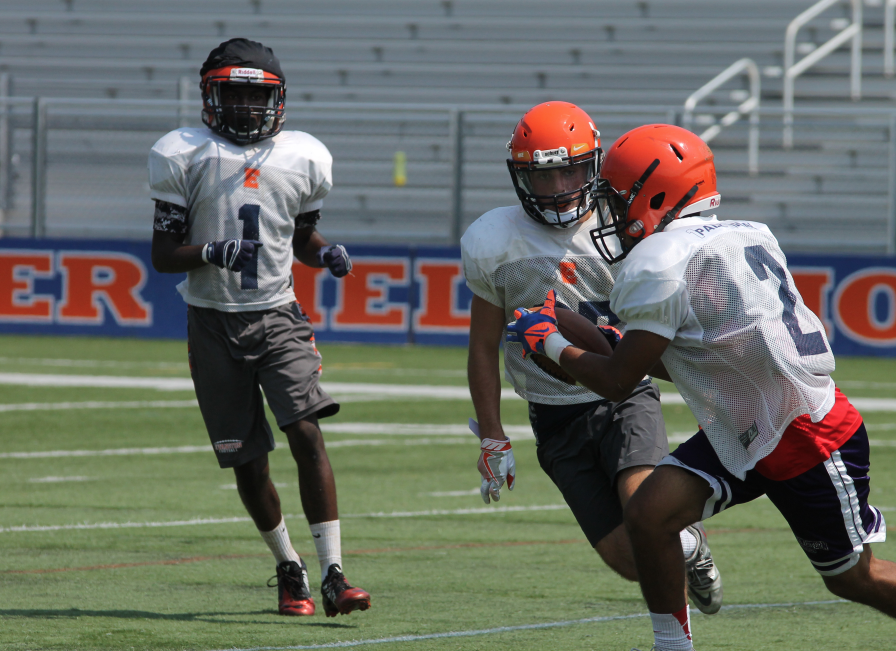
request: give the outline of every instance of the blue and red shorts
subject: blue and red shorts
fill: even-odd
[[[786,519],[803,551],[820,574],[831,576],[844,572],[857,564],[864,544],[884,541],[887,537],[884,517],[878,509],[868,504],[870,486],[869,469],[869,443],[865,427],[862,423],[852,436],[833,452],[829,458],[794,477],[779,481],[767,478],[754,469],[747,472],[744,480],[739,479],[725,469],[702,430],[661,461],[659,465],[671,465],[683,468],[705,479],[714,491],[704,505],[703,520],[735,505],[745,503],[766,495]]]

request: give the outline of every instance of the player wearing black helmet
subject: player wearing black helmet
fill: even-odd
[[[327,267],[336,278],[346,275],[352,266],[344,246],[329,244],[316,230],[322,204],[332,185],[332,157],[324,145],[306,132],[283,131],[285,78],[273,50],[247,39],[232,39],[214,48],[201,68],[204,128],[181,128],[167,134],[152,147],[149,159],[150,193],[156,204],[151,258],[156,271],[188,274],[178,289],[187,304],[190,366],[199,406],[221,468],[234,468],[240,497],[276,559],[280,614],[309,616],[315,612],[305,564],[293,548],[281,513],[279,496],[269,476],[268,453],[275,447],[272,432],[265,418],[261,388],[297,463],[301,502],[312,532],[321,567],[323,603],[327,616],[370,608],[370,594],[348,584],[343,575],[335,482],[317,420],[337,413],[340,407],[318,384],[321,367],[312,329],[295,298],[291,270],[294,256],[310,267]]]

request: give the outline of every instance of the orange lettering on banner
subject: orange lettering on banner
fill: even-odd
[[[463,278],[461,263],[456,261],[437,262],[428,261],[418,263],[418,276],[421,282],[421,306],[417,316],[417,325],[422,329],[447,329],[458,330],[465,334],[468,330],[470,323],[469,311],[459,311],[455,308],[457,301],[457,282]]]
[[[138,258],[124,253],[96,252],[64,252],[59,254],[59,264],[64,278],[62,302],[58,307],[59,322],[104,323],[104,315],[100,302],[101,298],[120,325],[151,325],[152,306],[144,301],[139,294],[147,279],[146,269]]]
[[[16,251],[0,251],[0,321],[52,322],[53,296],[33,296],[33,281],[35,277],[47,278],[52,277],[52,253],[46,252]]]
[[[260,173],[260,169],[250,168],[246,167],[248,168],[244,168],[245,176],[244,183],[244,187],[254,189],[258,189],[260,184],[258,184]]]
[[[839,285],[834,304],[836,316],[842,328],[854,338],[863,343],[880,346],[888,346],[896,344],[896,269],[878,267],[865,269],[850,275]],[[875,316],[875,303],[880,293],[884,294],[888,303],[888,311],[886,319],[880,322]]]
[[[292,265],[292,272],[294,283],[294,289],[297,300],[313,325],[319,328],[325,324],[325,310],[320,304],[321,300],[320,291],[320,283],[330,272],[325,268],[315,268],[309,267],[295,260]]]
[[[828,338],[833,337],[833,328],[827,313],[827,294],[833,283],[833,268],[790,267],[790,269],[795,285],[805,304],[814,314],[820,318],[825,326]]]
[[[332,322],[334,327],[372,326],[376,329],[400,330],[406,327],[407,307],[406,303],[390,304],[388,300],[389,285],[407,283],[407,265],[405,261],[392,262],[368,260],[353,261],[352,273],[341,279],[338,306],[334,311]]]
[[[576,266],[575,262],[566,261],[562,261],[558,264],[563,282],[567,284],[575,284],[578,279],[576,273]]]

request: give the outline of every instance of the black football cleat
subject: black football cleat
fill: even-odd
[[[328,573],[321,586],[325,613],[327,617],[334,617],[339,614],[346,615],[355,610],[366,610],[370,608],[370,595],[365,591],[359,588],[351,586],[347,581],[340,566],[334,563],[329,566]]]
[[[307,569],[303,560],[300,564],[293,561],[286,561],[277,565],[276,576],[268,580],[268,587],[274,587],[272,581],[276,580],[279,604],[278,608],[279,614],[289,616],[312,616],[315,611],[315,604],[311,595],[308,582]]]

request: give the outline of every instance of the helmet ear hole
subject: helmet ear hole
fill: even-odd
[[[652,197],[649,203],[651,209],[658,210],[663,204],[665,197],[665,192],[660,192]]]

